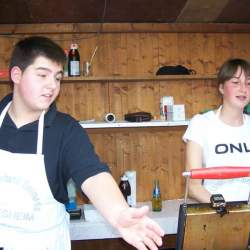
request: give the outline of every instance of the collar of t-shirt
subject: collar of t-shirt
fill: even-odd
[[[50,127],[54,119],[55,119],[57,110],[55,102],[53,102],[50,107],[48,111],[46,112],[44,121],[45,127]],[[5,97],[4,97],[0,103],[0,112],[2,112],[2,111],[7,104],[12,100],[12,94],[10,94]],[[37,130],[37,128],[38,120],[33,122],[32,122],[25,125],[18,129],[27,130]],[[3,124],[2,126],[15,127],[16,127],[14,123],[8,114],[9,113],[7,113],[4,119]]]

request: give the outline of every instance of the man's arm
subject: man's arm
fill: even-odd
[[[186,170],[188,171],[192,169],[202,168],[202,154],[203,154],[201,146],[193,141],[188,140],[186,147]],[[189,186],[189,196],[200,202],[206,203],[210,202],[210,198],[211,194],[209,192],[202,184],[202,180],[196,179],[190,179]]]
[[[158,246],[162,245],[162,241],[161,237],[165,234],[158,224],[145,215],[148,213],[148,207],[136,208],[130,208],[124,198],[120,191],[118,186],[113,178],[108,172],[103,172],[98,174],[87,179],[82,185],[82,190],[88,197],[93,204],[107,220],[107,221],[119,231],[124,240],[135,247],[140,250],[147,250],[147,248],[154,250],[158,249],[157,245]]]

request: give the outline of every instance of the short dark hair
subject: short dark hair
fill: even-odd
[[[50,39],[46,37],[40,36],[32,36],[23,39],[17,42],[12,53],[9,66],[9,70],[10,70],[15,66],[17,66],[23,71],[36,60],[37,57],[42,56],[43,56],[63,66],[66,60],[66,58],[65,54],[63,50],[60,46]]]
[[[240,58],[232,58],[234,59],[230,59],[225,62],[224,63],[221,67],[218,73],[217,79],[219,84],[224,84],[226,80],[227,81],[233,77],[239,67],[247,76],[250,76],[250,65],[248,61]]]

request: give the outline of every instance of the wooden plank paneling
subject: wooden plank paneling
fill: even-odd
[[[246,34],[244,35],[239,36],[236,34],[232,34],[232,38],[231,47],[233,48],[232,51],[232,57],[242,57],[247,59],[250,60],[250,56],[249,53],[250,47],[249,38]]]
[[[175,65],[179,63],[180,62],[176,62],[176,57],[178,49],[176,45],[177,43],[177,38],[178,38],[177,34],[173,33],[169,34],[167,34],[167,36],[164,34],[158,34],[158,43],[159,49],[158,47],[159,53],[159,64],[160,66],[167,65]]]
[[[182,64],[197,71],[198,74],[214,74],[223,61],[233,56],[240,56],[249,59],[249,43],[250,33],[246,34],[234,33],[213,34],[199,33],[161,33],[157,34],[149,33],[143,34],[139,33],[129,34],[125,33],[105,34],[101,34],[99,38],[94,34],[92,36],[86,33],[82,34],[66,34],[48,35],[65,48],[69,48],[71,41],[78,42],[81,55],[81,69],[84,61],[89,59],[99,40],[99,47],[93,62],[92,69],[94,77],[95,76],[138,75],[152,76],[161,65],[173,65]],[[6,69],[8,65],[10,53],[18,37],[13,35],[13,39],[5,37],[0,37],[0,69]]]
[[[177,34],[177,41],[176,45],[174,44],[175,49],[177,52],[175,56],[174,57],[172,64],[173,64],[177,57],[178,59],[178,64],[180,64],[189,68],[194,68],[192,63],[193,63],[194,58],[193,54],[193,50],[194,50],[192,41],[190,41],[190,37],[185,34]]]
[[[95,81],[69,81],[61,86],[61,92],[57,102],[58,107],[61,111],[69,113],[79,120],[95,119],[100,122],[106,113],[113,112],[118,120],[122,120],[127,112],[150,111],[155,118],[159,119],[159,105],[161,96],[172,95],[176,104],[185,104],[186,117],[190,118],[195,114],[205,109],[215,108],[220,102],[220,97],[217,90],[216,80],[211,78],[205,79],[198,78],[161,80],[153,79],[139,79],[142,74],[145,78],[154,76],[157,69],[162,65],[174,65],[181,64],[196,70],[198,74],[215,74],[222,62],[232,56],[243,57],[250,60],[250,33],[204,33],[206,26],[190,33],[186,25],[186,32],[179,32],[184,26],[175,29],[170,25],[161,24],[154,26],[150,24],[136,25],[107,25],[105,32],[97,36],[96,25],[77,25],[73,27],[66,25],[36,27],[30,26],[13,26],[12,34],[7,37],[0,36],[0,69],[7,69],[11,50],[21,33],[31,34],[38,34],[39,30],[56,41],[64,48],[68,48],[72,41],[78,42],[82,62],[89,59],[96,45],[100,46],[93,61],[92,70]],[[151,196],[153,177],[159,177],[164,199],[182,198],[183,194],[183,179],[180,175],[184,168],[184,156],[185,146],[181,139],[186,127],[172,128],[168,127],[162,128],[105,129],[87,130],[101,160],[108,163],[115,178],[118,182],[121,174],[128,169],[133,169],[137,170],[138,201],[150,200]],[[11,91],[10,85],[0,84],[0,98]],[[139,78],[132,81],[124,79],[115,81],[111,80],[113,76],[134,76]],[[7,27],[0,26],[0,34]],[[103,75],[106,79],[102,80]]]
[[[173,199],[183,195],[183,181],[180,177],[181,173],[184,169],[184,144],[181,138],[185,130],[185,126],[177,128],[145,128],[123,129],[117,129],[110,132],[105,129],[105,135],[99,132],[95,133],[94,130],[88,130],[91,139],[96,146],[95,148],[99,155],[102,155],[102,159],[109,165],[113,175],[118,182],[120,177],[126,170],[136,170],[137,174],[137,198],[141,201],[146,201],[151,199],[154,178],[159,178],[164,199]]]
[[[104,115],[109,106],[108,101],[108,84],[102,83],[87,83],[83,84],[79,83],[75,84],[62,84],[60,95],[57,101],[58,108],[64,112],[69,113],[77,119],[80,120],[85,120],[94,119],[99,121],[104,119]]]
[[[102,27],[102,33],[170,33],[191,33],[195,32],[202,33],[249,33],[250,28],[250,24],[242,23],[179,23],[181,24],[175,23],[104,23]],[[0,34],[2,34],[10,36],[14,35],[39,34],[56,34],[60,33],[65,34],[80,34],[85,33],[94,34],[100,32],[100,23],[44,23],[40,24],[0,24]]]
[[[8,84],[0,85],[0,99],[1,99],[9,93],[11,92],[11,83]]]

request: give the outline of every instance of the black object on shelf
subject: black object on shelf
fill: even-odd
[[[189,69],[184,66],[180,65],[176,65],[178,66],[163,66],[158,69],[156,73],[156,75],[185,75],[196,74],[196,71],[192,69]]]
[[[127,121],[132,122],[140,122],[149,121],[153,118],[152,117],[151,113],[145,112],[134,112],[136,113],[131,113],[125,114],[125,118],[123,118]]]

